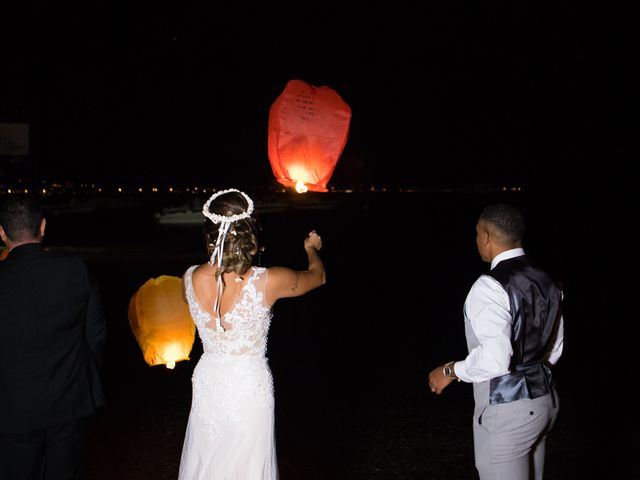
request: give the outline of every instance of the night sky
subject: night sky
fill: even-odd
[[[623,51],[612,47],[611,35],[624,35],[610,24],[607,14],[561,1],[547,7],[531,2],[373,2],[357,8],[345,2],[302,2],[290,7],[264,2],[114,2],[95,0],[80,3],[20,2],[2,20],[3,70],[0,109],[0,122],[28,122],[31,130],[31,158],[38,175],[50,179],[151,182],[196,181],[213,184],[247,183],[273,181],[267,154],[268,109],[291,78],[334,88],[353,109],[349,139],[330,185],[381,184],[423,187],[513,185],[537,188],[592,181],[600,174],[590,168],[568,169],[570,163],[582,164],[605,144],[602,132],[608,109],[622,100],[617,77],[624,78]]]

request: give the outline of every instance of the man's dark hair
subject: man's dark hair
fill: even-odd
[[[525,221],[523,213],[519,209],[513,205],[505,203],[497,203],[486,206],[480,215],[480,219],[495,226],[501,233],[505,242],[513,243],[522,241],[525,230]]]
[[[37,197],[25,194],[23,195],[14,195],[6,197],[0,204],[0,224],[11,241],[19,241],[25,238],[34,238],[38,236],[41,222],[43,217],[40,203]]]

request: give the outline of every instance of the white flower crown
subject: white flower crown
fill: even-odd
[[[204,216],[209,219],[215,224],[224,223],[230,223],[250,217],[254,210],[254,204],[250,197],[245,193],[237,189],[231,188],[230,189],[222,190],[215,193],[204,203],[202,211]],[[248,205],[246,211],[238,214],[227,216],[215,214],[210,211],[210,206],[213,200],[222,195],[231,192],[238,192],[244,197]]]

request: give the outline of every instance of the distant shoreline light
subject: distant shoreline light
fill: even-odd
[[[145,195],[168,194],[207,194],[224,187],[217,187],[197,185],[164,185],[152,184],[148,185],[116,184],[109,185],[92,183],[56,182],[47,183],[43,182],[37,185],[32,185],[27,182],[19,181],[4,184],[0,184],[0,195],[11,194],[27,194],[35,191],[44,196],[67,195],[92,195],[96,194],[105,195]],[[477,193],[522,192],[526,189],[519,185],[486,185],[462,187],[454,186],[431,187],[427,188],[377,185],[359,185],[344,187],[330,187],[327,192],[316,193],[321,196],[333,193],[410,193],[433,192],[472,192]],[[280,194],[291,192],[295,194],[295,189],[287,188],[278,185],[257,189],[265,193]]]

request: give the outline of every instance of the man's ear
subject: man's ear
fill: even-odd
[[[0,226],[0,238],[5,244],[6,246],[7,242],[7,236],[2,226]]]
[[[40,225],[40,230],[39,228],[40,234],[40,236],[43,237],[44,235],[45,230],[46,226],[46,219],[44,218],[42,218]]]
[[[485,244],[488,245],[492,242],[494,238],[494,234],[493,233],[490,229],[486,229],[484,232],[485,236]]]
[[[486,228],[482,226],[481,226],[479,230],[479,236],[481,245],[487,246],[490,243],[491,239],[491,235],[490,231]]]

